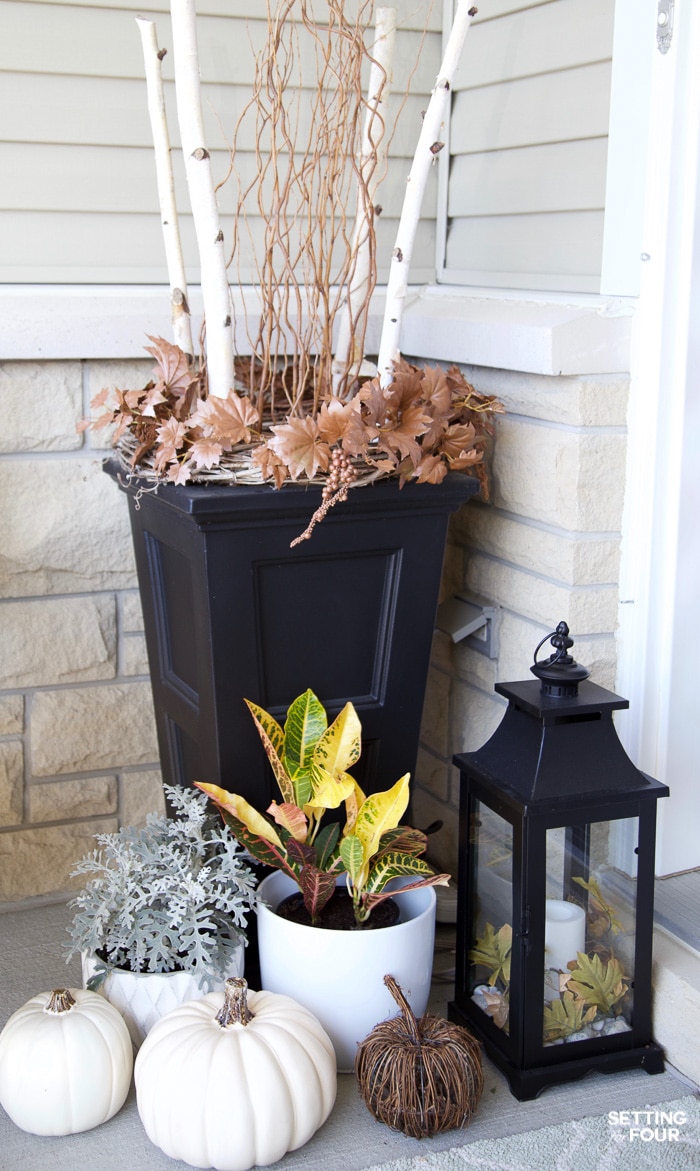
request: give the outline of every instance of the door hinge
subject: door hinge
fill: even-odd
[[[667,53],[670,47],[673,33],[674,12],[675,0],[658,0],[657,17],[657,44],[659,51],[663,54]]]

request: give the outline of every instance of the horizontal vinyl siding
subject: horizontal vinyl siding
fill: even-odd
[[[454,84],[450,128],[450,155],[442,177],[446,207],[442,242],[444,266],[439,276],[443,281],[476,285],[598,292],[602,255],[614,0],[547,0],[543,3],[504,2],[483,8],[470,30],[460,70]]]
[[[93,0],[79,5],[53,0],[4,0],[0,7],[0,150],[0,279],[7,282],[158,283],[166,280],[140,39],[134,17],[138,14],[155,20],[159,45],[171,48],[168,0],[159,0],[145,8],[134,0]],[[265,35],[264,0],[197,0],[198,30],[207,140],[212,151],[215,174],[224,176],[228,161],[228,146],[238,115],[250,96],[254,65],[252,45],[259,49]],[[378,197],[383,209],[378,231],[381,276],[388,267],[411,157],[420,129],[421,114],[440,63],[439,13],[433,13],[419,68],[394,137],[389,171]],[[178,203],[188,279],[197,284],[199,273],[177,127],[171,51],[163,61]],[[436,182],[425,202],[426,217],[417,242],[411,278],[424,282],[434,276]],[[413,69],[422,40],[420,4],[416,6],[397,35],[396,87]],[[246,181],[255,173],[254,133],[250,122],[239,141],[239,167]],[[233,187],[226,186],[220,194],[224,230],[230,234]],[[254,279],[254,266],[242,255],[240,280]],[[393,122],[399,113],[400,98],[392,97],[387,118]],[[261,226],[252,224],[253,238],[260,239]],[[303,67],[308,78],[312,65],[309,59]]]

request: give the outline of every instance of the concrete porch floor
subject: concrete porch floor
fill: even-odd
[[[328,1121],[307,1145],[273,1165],[281,1171],[362,1171],[389,1160],[446,1150],[482,1139],[505,1137],[580,1118],[603,1115],[612,1110],[624,1111],[647,1108],[698,1091],[691,1081],[672,1068],[653,1076],[641,1071],[607,1075],[594,1074],[569,1085],[549,1088],[536,1101],[520,1103],[513,1098],[502,1075],[485,1059],[485,1089],[477,1115],[467,1130],[450,1132],[420,1142],[394,1132],[373,1119],[359,1097],[353,1076],[340,1075],[337,1103]],[[120,1171],[165,1171],[188,1166],[170,1159],[150,1143],[140,1124],[133,1087],[124,1107],[111,1121],[93,1130],[59,1139],[35,1137],[18,1129],[0,1108],[0,1166],[7,1171]],[[0,1028],[11,1014],[36,993],[64,985],[80,985],[79,962],[64,963],[63,950],[70,913],[64,903],[0,913]],[[454,964],[449,948],[454,929],[439,925],[430,1011],[443,1015],[453,988],[439,975]],[[551,1163],[543,1150],[541,1165],[529,1171],[550,1171]]]

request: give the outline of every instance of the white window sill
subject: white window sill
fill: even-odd
[[[567,375],[627,372],[629,368],[629,340],[634,301],[581,294],[530,294],[517,291],[463,289],[454,286],[432,285],[410,290],[403,319],[402,350],[407,356],[445,363],[459,363],[549,375]],[[168,289],[161,286],[49,286],[7,285],[0,287],[0,319],[3,323],[2,360],[116,359],[143,358],[147,334],[170,337]],[[254,333],[256,293],[251,289],[234,293],[237,349],[246,352],[245,310],[249,314],[248,331]],[[383,294],[380,290],[373,301],[366,352],[376,352],[383,308]],[[202,322],[200,289],[189,290],[195,332]]]

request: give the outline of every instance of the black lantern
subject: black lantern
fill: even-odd
[[[550,640],[556,651],[543,663],[536,660],[530,670],[540,679],[495,685],[510,702],[501,725],[480,751],[454,756],[461,773],[457,955],[455,997],[448,1009],[450,1019],[475,1031],[519,1100],[534,1098],[544,1087],[579,1077],[592,1070],[612,1072],[641,1066],[650,1073],[663,1071],[663,1052],[651,1035],[651,988],[656,802],[669,788],[635,768],[614,732],[613,711],[628,707],[628,701],[588,681],[589,672],[572,659],[568,626],[562,621]]]

